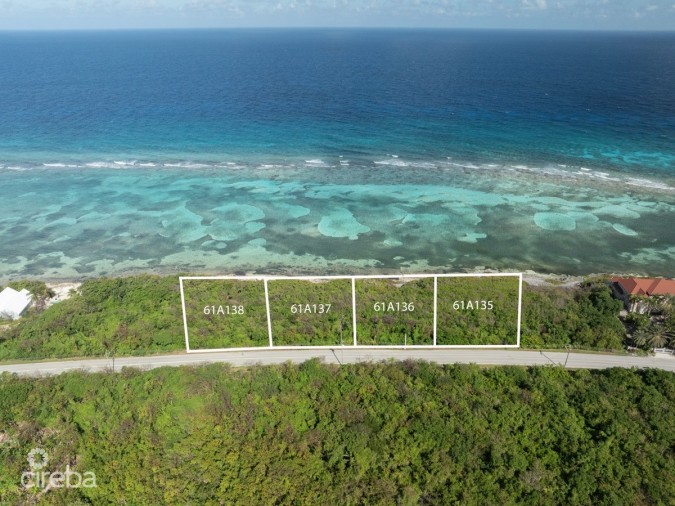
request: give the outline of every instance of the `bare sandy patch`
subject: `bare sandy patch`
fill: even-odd
[[[73,291],[77,292],[82,284],[80,283],[71,282],[67,283],[47,283],[47,287],[56,295],[47,301],[47,306],[53,305],[53,304],[67,299],[71,297]]]

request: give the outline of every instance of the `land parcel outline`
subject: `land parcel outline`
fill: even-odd
[[[352,292],[352,284],[350,279],[318,279],[282,279],[268,280],[268,290],[270,314],[273,342],[275,346],[336,346],[353,343]]]
[[[437,285],[437,345],[494,345],[519,344],[520,299],[521,295],[519,279],[512,277],[495,277],[474,278],[470,277],[448,277],[438,278]]]
[[[263,279],[237,279],[181,278],[181,292],[183,300],[183,312],[185,328],[190,328],[189,342],[186,335],[186,345],[188,350],[250,348],[270,345],[267,320],[265,287]]]
[[[433,345],[434,333],[434,278],[369,278],[356,280],[356,311],[358,343],[362,345]]]
[[[285,349],[350,347],[363,348],[387,347],[392,348],[519,348],[522,305],[522,273],[483,273],[479,274],[432,274],[349,276],[313,276],[299,277],[277,276],[202,276],[180,277],[180,285],[187,353],[199,352],[280,348]]]

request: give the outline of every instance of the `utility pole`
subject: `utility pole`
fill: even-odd
[[[544,356],[546,358],[554,365],[560,365],[554,361],[549,357],[541,350],[540,349],[540,354]]]
[[[114,374],[115,370],[115,354],[113,349],[112,353],[109,348],[106,348],[105,355],[106,359],[111,359],[112,361],[112,371]]]
[[[568,361],[571,350],[571,346],[568,344],[566,344],[567,354],[564,366],[564,368],[566,368]]]

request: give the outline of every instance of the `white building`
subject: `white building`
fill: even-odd
[[[32,295],[28,290],[24,289],[17,291],[7,286],[0,294],[0,319],[5,318],[9,318],[14,320],[18,319],[25,310],[29,307],[32,302]]]

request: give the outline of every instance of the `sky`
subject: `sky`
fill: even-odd
[[[675,0],[0,0],[0,30],[31,29],[100,29],[246,27],[387,27],[482,28],[626,30],[675,30]]]

